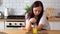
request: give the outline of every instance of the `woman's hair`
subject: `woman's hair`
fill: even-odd
[[[41,6],[42,8],[41,12],[38,16],[37,23],[38,26],[39,21],[43,14],[44,10],[43,5],[41,1],[35,1],[32,5],[30,11],[28,12],[27,19],[29,19],[33,17],[34,17],[33,9],[34,7],[38,7]]]

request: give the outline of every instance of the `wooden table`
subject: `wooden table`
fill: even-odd
[[[25,30],[0,30],[0,34],[26,34],[28,32]],[[40,31],[39,30],[40,34],[60,34],[60,31],[58,30],[49,30],[47,31],[43,30],[45,31]]]

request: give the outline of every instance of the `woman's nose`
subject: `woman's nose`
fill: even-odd
[[[39,12],[40,11],[37,11],[37,15]]]

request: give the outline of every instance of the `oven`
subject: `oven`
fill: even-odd
[[[25,16],[21,15],[10,15],[8,16],[7,17],[7,18],[5,22],[5,26],[4,29],[21,29],[21,27],[25,27],[25,23],[24,22]]]
[[[5,22],[5,29],[21,29],[21,27],[25,27],[25,23],[23,22]]]

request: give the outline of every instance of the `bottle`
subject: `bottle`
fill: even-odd
[[[8,14],[8,8],[5,8],[4,17],[5,18],[7,18]]]
[[[33,34],[37,34],[37,27],[36,29],[37,26],[35,22],[33,25],[34,26],[33,29]]]

